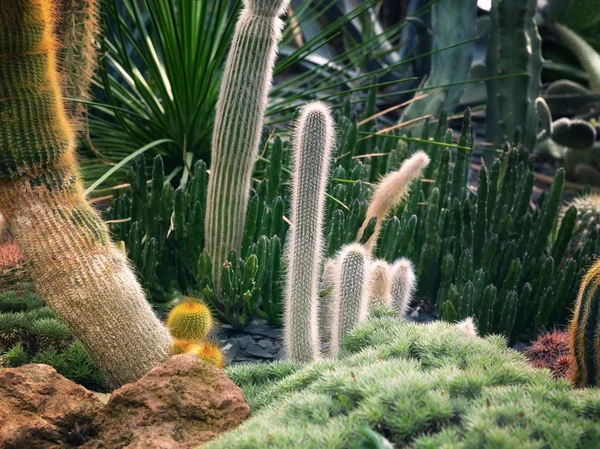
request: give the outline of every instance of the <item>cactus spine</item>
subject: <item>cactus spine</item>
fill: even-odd
[[[581,285],[569,331],[570,348],[574,361],[571,379],[575,386],[580,387],[597,386],[599,381],[600,359],[600,260],[586,274]]]
[[[213,133],[211,173],[208,186],[205,226],[206,248],[213,263],[213,273],[217,295],[220,296],[220,273],[230,251],[234,250],[240,255],[253,168],[260,141],[268,93],[272,80],[272,74],[283,23],[278,17],[284,12],[289,0],[245,0],[245,6],[239,17],[225,68],[220,90]]]
[[[368,255],[366,249],[361,245],[353,243],[340,251],[338,262],[338,272],[336,278],[334,290],[334,309],[331,342],[331,354],[334,358],[338,356],[341,341],[345,335],[359,325],[367,317],[370,292],[367,286],[367,267]]]
[[[62,20],[57,24],[56,32],[59,44],[58,55],[63,71],[64,82],[63,87],[63,93],[67,104],[72,100],[88,100],[90,83],[97,61],[95,49],[95,39],[98,33],[97,6],[96,0],[59,0],[58,11]],[[83,120],[86,110],[86,105],[77,102],[66,108],[74,120]]]
[[[0,119],[0,208],[10,226],[15,238],[31,265],[31,272],[41,296],[81,341],[114,386],[136,380],[167,357],[171,340],[167,330],[154,315],[125,257],[110,240],[108,230],[95,211],[85,200],[75,160],[74,133],[65,112],[58,81],[56,50],[58,46],[53,31],[55,2],[46,0],[2,0],[0,4],[0,101],[2,112]]]
[[[402,200],[406,197],[411,182],[420,177],[425,167],[429,164],[430,159],[424,151],[418,151],[403,163],[400,169],[385,176],[378,184],[374,192],[367,211],[366,217],[361,227],[358,232],[357,241],[360,241],[367,226],[371,219],[375,217],[377,221],[374,232],[364,245],[370,254],[376,244],[383,220],[393,208],[399,205]]]
[[[392,269],[391,289],[392,307],[399,317],[403,317],[408,309],[413,295],[416,289],[416,278],[412,264],[409,260],[402,258],[395,263]]]
[[[319,358],[319,332],[318,328],[319,288],[319,279],[324,252],[323,221],[325,213],[325,200],[331,151],[334,145],[334,125],[328,105],[318,102],[303,105],[294,133],[294,152],[291,215],[292,225],[289,232],[287,252],[286,257],[287,261],[286,288],[284,311],[284,341],[288,358],[298,361],[312,361]]]

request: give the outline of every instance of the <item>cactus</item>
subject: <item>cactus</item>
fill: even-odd
[[[288,357],[297,361],[311,361],[319,358],[318,311],[319,277],[321,269],[324,248],[323,231],[323,222],[325,207],[325,193],[328,177],[330,156],[334,143],[334,125],[329,108],[324,103],[310,103],[302,107],[294,134],[294,155],[291,216],[292,223],[286,257],[287,263],[287,272],[284,317],[284,341]]]
[[[523,142],[526,147],[533,148],[537,136],[535,102],[541,90],[541,43],[535,19],[536,0],[493,0],[490,12],[491,30],[486,59],[488,77],[493,77],[487,81],[486,140],[500,146],[506,141],[512,141],[517,128],[520,127],[523,134]],[[487,153],[486,160],[488,167],[493,161],[493,153]],[[516,75],[502,78],[496,78],[500,75]],[[529,78],[524,73],[531,73]]]
[[[239,17],[225,68],[217,105],[211,153],[211,175],[209,179],[205,223],[206,248],[212,260],[217,298],[221,296],[221,269],[231,250],[241,253],[252,172],[257,155],[269,89],[283,22],[277,17],[284,12],[289,0],[245,0],[245,6]]]
[[[398,317],[403,317],[408,309],[414,293],[416,289],[416,279],[412,264],[409,260],[402,258],[395,263],[392,269],[391,280],[391,286],[392,308],[394,310]]]
[[[173,338],[180,340],[185,340],[195,342],[203,340],[209,333],[212,328],[213,322],[211,313],[206,305],[193,298],[187,298],[186,300],[172,309],[169,314],[167,321],[167,326]]]
[[[55,2],[36,0],[9,0],[0,2],[0,95],[3,99],[3,118],[0,124],[0,207],[20,247],[31,265],[31,272],[41,296],[81,341],[114,386],[135,381],[168,355],[170,335],[151,310],[126,259],[111,241],[106,227],[92,207],[85,200],[75,161],[74,134],[65,111],[59,87],[56,50],[59,46],[53,33],[53,11],[57,9]]]
[[[600,54],[580,36],[568,27],[564,25],[556,23],[553,27],[562,42],[575,56],[579,61],[583,68],[589,76],[589,84],[593,92],[600,92]]]
[[[326,342],[330,340],[331,334],[331,325],[333,317],[333,291],[335,286],[336,260],[325,260],[320,286],[318,314],[318,320],[319,338],[321,342]]]
[[[420,177],[424,169],[429,164],[430,160],[426,153],[419,151],[412,156],[403,163],[400,169],[385,176],[377,185],[362,225],[358,232],[357,240],[361,240],[366,227],[373,218],[377,219],[374,232],[367,241],[366,246],[367,250],[371,253],[377,241],[381,227],[381,223],[394,207],[398,206],[405,198],[408,194],[410,183]]]
[[[191,353],[197,355],[201,359],[207,363],[219,369],[223,369],[224,365],[224,359],[221,351],[218,345],[214,343],[206,342],[202,342],[202,343],[190,345],[187,349],[186,353]]]
[[[73,120],[77,122],[83,120],[86,110],[86,105],[79,102],[72,102],[72,100],[89,100],[90,82],[97,63],[97,58],[95,48],[95,40],[99,30],[98,15],[96,0],[59,0],[58,13],[62,19],[57,23],[56,35],[60,46],[58,50],[58,57],[63,68],[63,94],[68,105],[67,110]]]
[[[600,232],[600,194],[596,193],[587,193],[580,197],[574,199],[570,204],[571,207],[575,207],[577,211],[576,220],[573,233],[573,238],[571,242],[571,248],[574,252],[577,249],[582,249],[591,234]],[[563,218],[566,214],[564,211],[568,209],[565,205],[563,208]]]
[[[368,255],[366,249],[362,246],[355,243],[342,249],[337,258],[337,270],[334,289],[334,309],[332,327],[330,352],[334,358],[338,356],[341,342],[345,335],[366,319],[369,303],[370,292],[368,287],[367,270]]]
[[[555,378],[566,378],[570,373],[571,367],[573,363],[569,348],[569,335],[567,331],[553,329],[553,331],[544,333],[529,345],[523,352],[535,368],[549,368]]]
[[[392,301],[391,290],[391,274],[392,270],[388,263],[383,260],[377,260],[370,262],[368,270],[369,276],[369,289],[370,293],[369,304],[369,309],[379,306],[390,306]]]
[[[574,385],[578,387],[597,386],[600,379],[600,355],[599,348],[600,328],[599,324],[600,308],[600,261],[594,264],[586,274],[581,285],[572,319],[569,328],[569,347],[574,360],[571,379]]]

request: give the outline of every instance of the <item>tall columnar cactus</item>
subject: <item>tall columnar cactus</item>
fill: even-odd
[[[288,357],[293,360],[302,361],[312,361],[319,358],[318,310],[319,306],[319,280],[324,251],[323,224],[330,156],[334,143],[334,125],[329,108],[324,103],[316,102],[305,105],[301,110],[294,134],[294,153],[291,216],[292,225],[289,231],[287,253],[287,272],[284,317],[284,341]]]
[[[408,193],[411,182],[420,177],[423,171],[430,161],[429,155],[422,151],[418,151],[403,163],[399,170],[388,174],[380,181],[376,187],[367,211],[366,217],[361,227],[358,232],[357,239],[359,242],[370,220],[375,217],[377,221],[374,232],[367,241],[365,246],[369,252],[372,252],[377,241],[383,220],[390,212],[395,207],[405,198]]]
[[[370,291],[369,308],[381,305],[387,306],[391,305],[391,278],[391,268],[389,264],[383,260],[374,260],[369,265],[369,287]]]
[[[412,264],[409,260],[402,258],[393,265],[391,272],[391,289],[392,307],[393,309],[399,317],[403,317],[407,311],[415,291],[416,291],[416,278]]]
[[[56,32],[59,45],[58,54],[63,69],[63,94],[68,105],[67,111],[74,120],[82,120],[86,110],[85,104],[77,102],[71,104],[71,100],[89,100],[90,81],[97,64],[95,41],[99,29],[97,5],[96,0],[58,0],[58,13],[61,19],[56,25]]]
[[[586,274],[581,285],[573,317],[570,326],[570,348],[574,361],[571,380],[577,387],[597,386],[600,380],[600,260]]]
[[[487,73],[490,78],[487,82],[487,122],[486,139],[490,142],[499,145],[512,140],[517,127],[524,131],[523,142],[530,150],[534,146],[537,133],[534,101],[540,95],[541,85],[540,79],[542,60],[540,39],[535,20],[536,0],[493,0],[490,15],[491,26],[486,61]],[[490,152],[486,157],[487,165],[491,167],[494,155]]]
[[[333,316],[330,352],[334,358],[338,356],[341,342],[344,336],[367,318],[370,293],[367,276],[368,253],[362,245],[356,244],[351,244],[341,250],[338,256],[337,265],[337,273],[335,278]]]
[[[156,364],[167,357],[171,339],[167,330],[154,315],[125,257],[111,241],[107,228],[85,199],[75,160],[74,133],[65,112],[58,81],[56,49],[58,45],[53,32],[53,13],[58,9],[54,0],[1,0],[0,9],[0,209],[5,216],[18,243],[31,265],[31,270],[41,296],[82,342],[112,384],[118,385],[138,379]]]
[[[216,282],[217,295],[220,295],[220,273],[230,251],[234,250],[240,254],[253,168],[258,151],[269,89],[272,81],[272,74],[283,23],[278,17],[284,12],[289,0],[244,0],[245,6],[239,17],[225,68],[218,101],[213,135],[211,172],[208,185],[205,231],[206,248],[213,262],[213,277]]]

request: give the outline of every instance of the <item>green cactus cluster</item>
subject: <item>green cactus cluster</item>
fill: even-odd
[[[30,363],[41,363],[51,365],[62,375],[89,388],[97,390],[105,388],[105,380],[88,353],[80,342],[75,340],[68,326],[58,319],[53,311],[39,300],[31,290],[30,284],[21,284],[18,290],[6,290],[0,293],[0,366],[9,367],[15,367]]]
[[[440,322],[423,325],[407,322],[382,313],[372,317],[345,338],[339,360],[327,360],[306,365],[286,361],[269,364],[234,366],[226,372],[242,390],[252,410],[251,418],[234,430],[205,445],[206,449],[277,448],[315,448],[342,449],[409,447],[417,449],[518,448],[595,448],[600,437],[600,392],[596,390],[573,390],[565,379],[556,380],[548,370],[534,369],[523,355],[507,348],[502,338],[495,336],[484,338],[470,336],[455,326]]]
[[[207,182],[206,167],[204,161],[197,161],[192,170],[192,177],[183,188],[173,189],[165,175],[161,156],[154,158],[150,179],[143,158],[136,159],[130,170],[130,187],[126,193],[116,198],[107,212],[115,240],[123,241],[128,257],[137,269],[142,285],[156,306],[164,308],[182,293],[200,297],[211,305],[219,319],[238,327],[243,326],[250,314],[268,319],[275,324],[280,323],[281,307],[281,286],[277,277],[281,269],[282,242],[287,225],[283,219],[284,211],[280,182],[283,142],[276,138],[269,154],[274,162],[279,157],[279,170],[269,173],[270,185],[267,179],[260,184],[250,200],[241,255],[231,250],[228,258],[220,268],[222,283],[219,292],[216,286],[213,263],[204,246],[204,226]]]

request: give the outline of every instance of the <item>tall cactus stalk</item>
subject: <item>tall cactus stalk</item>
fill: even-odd
[[[330,351],[333,358],[338,356],[341,342],[344,336],[367,318],[370,293],[367,276],[368,253],[362,245],[352,244],[340,251],[337,266],[339,271],[336,277],[334,292],[334,308]]]
[[[231,250],[240,254],[253,168],[258,151],[269,89],[272,81],[272,74],[283,24],[279,17],[284,12],[289,0],[244,0],[245,6],[239,18],[226,64],[220,90],[213,133],[211,171],[208,186],[205,226],[206,249],[213,262],[213,277],[216,282],[217,295],[220,295],[220,275],[222,266]]]
[[[57,5],[52,0],[1,0],[0,6],[0,208],[31,266],[31,271],[40,294],[85,346],[114,386],[136,380],[167,356],[171,340],[167,330],[154,315],[125,257],[111,241],[107,228],[94,210],[85,200],[75,160],[74,133],[65,111],[58,81],[56,49],[58,45],[53,30],[53,20]]]
[[[324,251],[323,226],[327,183],[330,159],[335,137],[333,120],[328,106],[319,102],[303,105],[294,134],[294,153],[291,214],[292,225],[289,232],[287,252],[287,272],[284,317],[284,340],[287,356],[292,360],[307,362],[320,358],[318,317],[319,301],[319,279]]]
[[[96,0],[58,0],[58,12],[61,18],[56,25],[56,32],[59,45],[58,52],[58,57],[63,68],[63,93],[67,107],[67,111],[71,117],[72,121],[78,122],[83,120],[86,110],[86,105],[79,102],[71,102],[71,100],[89,100],[90,81],[97,64],[97,60],[95,48],[95,41],[99,26],[97,18],[98,13]]]
[[[422,172],[429,163],[430,159],[426,153],[422,151],[418,151],[403,163],[400,169],[387,175],[380,181],[376,187],[367,211],[366,217],[361,227],[358,232],[357,241],[360,241],[368,224],[373,217],[377,217],[377,222],[373,233],[366,243],[365,247],[371,253],[375,246],[380,232],[383,219],[387,216],[394,207],[398,206],[408,193],[410,184],[414,180],[421,176]]]
[[[392,304],[393,309],[399,317],[403,317],[406,313],[410,305],[414,293],[416,289],[416,278],[412,264],[408,259],[402,258],[396,262],[392,268],[391,290]]]
[[[597,386],[600,381],[600,260],[586,274],[581,285],[573,317],[570,326],[570,348],[574,361],[571,378],[572,382],[579,387]]]

